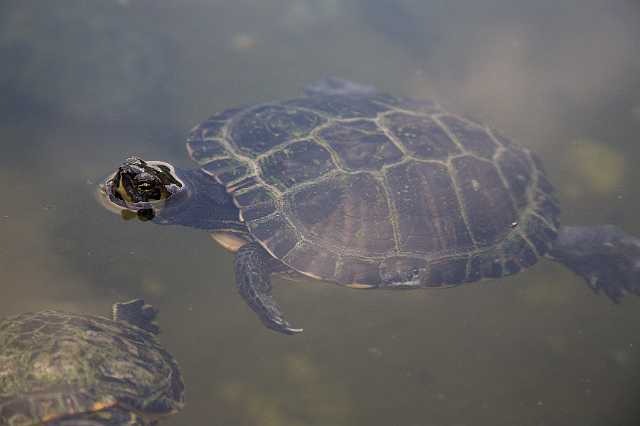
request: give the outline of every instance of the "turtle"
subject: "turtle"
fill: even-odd
[[[53,310],[22,314],[0,321],[0,424],[11,426],[43,425],[52,426],[94,426],[155,425],[160,418],[177,412],[184,407],[184,384],[176,359],[157,342],[158,327],[154,321],[157,310],[140,299],[113,304],[112,318]]]
[[[189,155],[200,167],[184,171],[166,162],[129,157],[99,187],[102,204],[125,217],[208,230],[219,243],[235,253],[235,281],[239,293],[267,327],[289,335],[303,331],[288,321],[272,295],[271,274],[294,274],[354,288],[397,289],[441,288],[511,275],[533,265],[542,257],[558,261],[586,279],[591,288],[617,302],[626,294],[640,294],[640,240],[613,225],[581,226],[560,226],[558,198],[537,155],[492,128],[465,116],[449,112],[434,101],[395,96],[362,84],[331,77],[309,84],[299,98],[228,109],[207,119],[192,129],[186,143]]]

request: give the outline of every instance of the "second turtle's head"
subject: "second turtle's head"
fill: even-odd
[[[132,213],[142,220],[152,219],[155,215],[154,211],[166,201],[182,189],[183,184],[177,176],[174,169],[170,164],[158,161],[145,161],[135,157],[130,157],[119,167],[115,173],[109,176],[100,188],[103,203],[107,208],[120,212],[124,218],[129,218]]]

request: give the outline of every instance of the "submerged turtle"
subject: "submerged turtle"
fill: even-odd
[[[271,272],[293,271],[317,279],[357,288],[417,288],[450,286],[513,274],[536,263],[542,256],[561,262],[585,278],[592,288],[617,301],[627,292],[640,292],[640,240],[610,225],[587,227],[558,227],[559,207],[537,156],[484,125],[448,112],[432,102],[393,97],[366,86],[337,79],[327,79],[307,87],[305,97],[229,110],[213,116],[193,129],[186,144],[190,156],[202,167],[194,170],[177,170],[168,163],[129,158],[101,186],[102,199],[109,208],[162,224],[179,224],[207,230],[225,247],[235,252],[236,285],[241,295],[268,327],[287,334],[302,331],[289,324],[271,295]]]
[[[139,299],[113,305],[113,319],[51,310],[34,313],[26,313],[0,321],[0,424],[11,426],[46,425],[55,426],[107,426],[156,424],[158,418],[177,412],[184,406],[184,387],[178,365],[172,356],[157,343],[158,328],[153,321],[157,311]]]

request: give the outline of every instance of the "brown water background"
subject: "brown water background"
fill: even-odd
[[[373,85],[393,94],[435,98],[450,109],[485,121],[541,155],[562,202],[564,224],[614,223],[640,236],[640,189],[640,5],[634,1],[381,0],[85,1],[0,1],[0,317],[48,308],[107,315],[113,302],[140,296],[160,309],[161,340],[182,365],[188,392],[185,410],[162,424],[175,425],[559,426],[640,425],[640,298],[630,297],[617,306],[591,292],[581,279],[559,265],[545,261],[513,277],[440,291],[393,292],[348,290],[334,286],[276,281],[275,293],[289,318],[306,330],[301,336],[284,337],[264,329],[235,292],[231,256],[200,231],[123,221],[103,209],[93,198],[94,186],[129,154],[190,166],[183,143],[189,128],[209,115],[227,107],[298,96],[304,84],[331,74]]]

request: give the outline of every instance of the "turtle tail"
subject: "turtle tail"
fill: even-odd
[[[558,237],[549,253],[548,257],[563,264],[585,279],[591,288],[597,293],[603,293],[614,302],[618,303],[626,293],[640,295],[640,239],[627,233],[613,225],[587,226],[565,226],[560,228]]]

